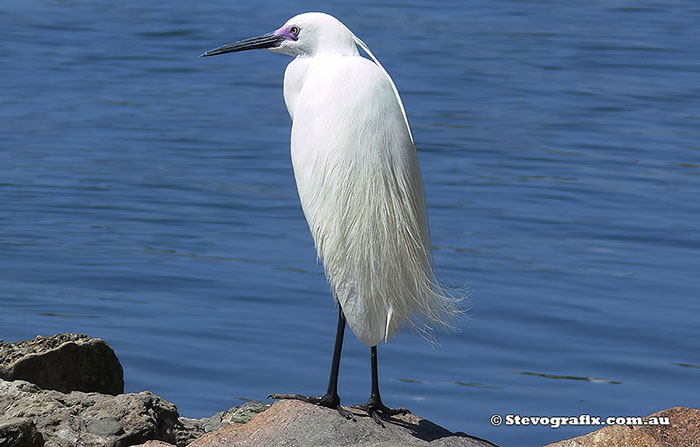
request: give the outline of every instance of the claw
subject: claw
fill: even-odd
[[[340,414],[342,416],[346,418],[346,419],[350,419],[356,422],[356,420],[353,414],[353,413],[339,405],[335,408]]]
[[[410,413],[410,410],[404,406],[398,409],[392,409],[385,406],[380,400],[371,399],[365,404],[360,404],[352,405],[351,408],[359,409],[368,413],[376,423],[384,427],[382,416],[390,416]]]
[[[381,418],[381,417],[377,411],[373,411],[370,413],[375,422],[380,425],[384,428],[385,426]]]

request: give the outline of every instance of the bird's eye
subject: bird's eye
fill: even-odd
[[[300,31],[300,28],[297,26],[292,26],[290,29],[290,33],[295,36],[295,37],[299,35]]]

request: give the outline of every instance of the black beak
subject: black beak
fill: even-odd
[[[204,53],[199,57],[206,57],[228,53],[256,49],[263,49],[275,47],[279,45],[284,40],[284,36],[279,36],[272,34],[267,34],[262,36],[246,39],[218,47]]]

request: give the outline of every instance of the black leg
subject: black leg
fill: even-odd
[[[335,409],[344,417],[348,419],[354,419],[351,412],[343,408],[340,404],[340,398],[337,392],[339,371],[346,320],[342,310],[339,305],[339,311],[338,324],[335,344],[327,393],[322,396],[308,396],[292,393],[277,393],[268,395],[268,399],[291,399],[300,400],[317,405]]]
[[[379,390],[377,358],[377,346],[371,346],[371,373],[372,385],[370,398],[366,404],[358,405],[353,406],[353,407],[365,410],[377,423],[384,426],[380,416],[388,416],[400,414],[405,414],[410,412],[407,408],[403,407],[399,409],[392,409],[385,406],[382,401]]]
[[[340,401],[337,391],[340,361],[341,357],[346,320],[342,309],[339,304],[339,311],[338,322],[335,345],[332,362],[328,388],[326,395],[331,395],[337,397],[337,405],[339,405]]]
[[[371,396],[377,398],[377,400],[381,400],[380,398],[378,378],[378,369],[377,350],[377,346],[373,346],[370,348],[371,352],[371,382],[372,380]]]

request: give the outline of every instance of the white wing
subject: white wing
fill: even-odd
[[[295,92],[285,83],[285,97],[293,119],[291,144],[292,160],[301,203],[328,278],[350,326],[359,339],[370,346],[386,341],[416,312],[433,321],[441,321],[442,314],[454,314],[454,303],[437,292],[433,271],[424,187],[415,146],[390,80],[378,66],[363,57],[319,55],[300,62],[296,73],[291,64],[287,72],[291,84],[298,84]]]

